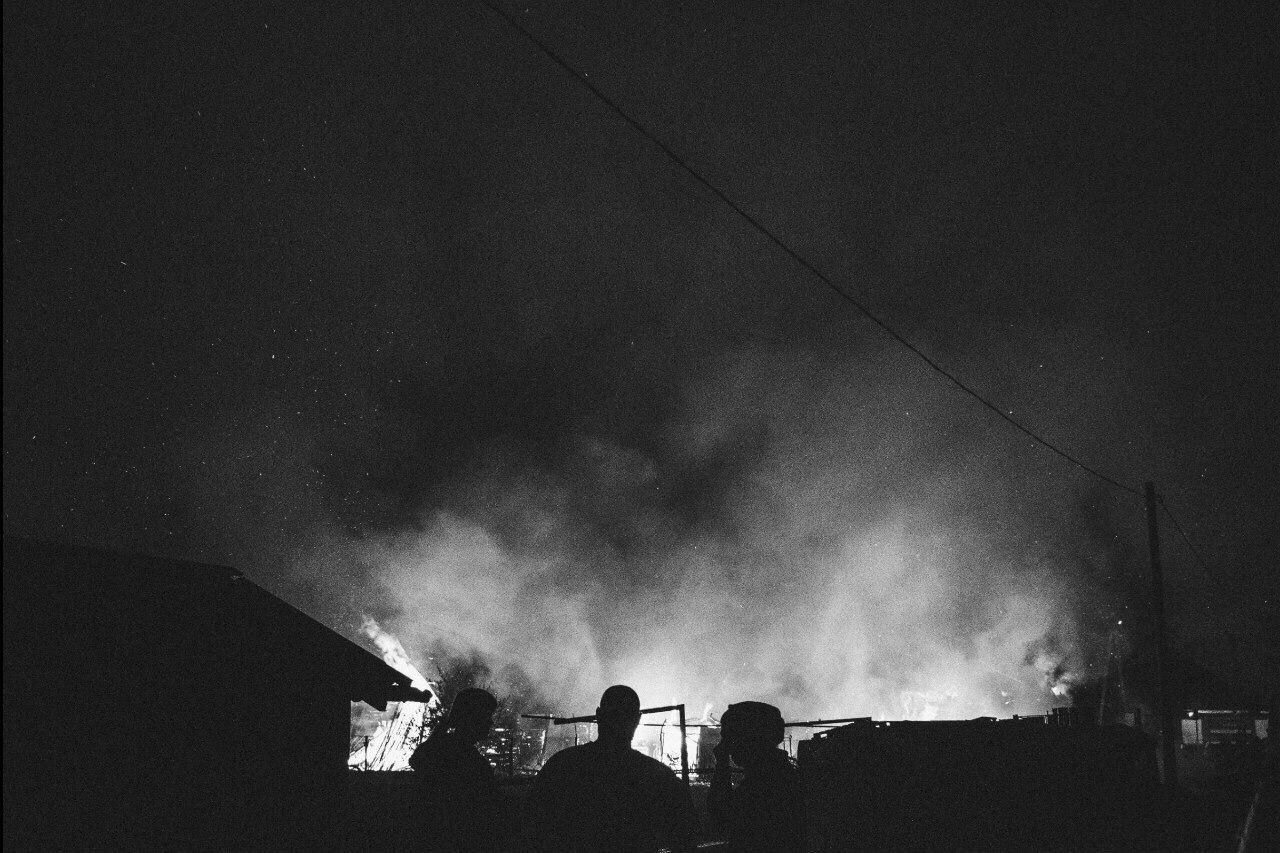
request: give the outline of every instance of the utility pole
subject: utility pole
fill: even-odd
[[[1237,635],[1233,632],[1226,632],[1225,637],[1231,682],[1227,693],[1240,708],[1249,704],[1250,697],[1247,691],[1243,689],[1243,683],[1240,677],[1239,654]]]
[[[1164,606],[1164,588],[1160,552],[1156,494],[1153,482],[1147,481],[1145,485],[1145,493],[1152,578],[1153,604],[1156,638],[1156,658],[1157,704],[1161,781],[1168,785],[1177,785],[1176,741],[1179,723],[1175,716],[1171,693]]]

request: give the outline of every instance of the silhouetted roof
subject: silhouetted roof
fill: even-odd
[[[100,636],[104,626],[133,634],[142,632],[159,643],[172,636],[172,627],[208,624],[247,635],[249,645],[258,634],[271,637],[271,647],[262,650],[261,660],[278,660],[282,670],[299,665],[320,682],[314,687],[383,708],[387,701],[425,701],[431,695],[413,689],[410,679],[367,651],[251,581],[242,572],[229,567],[5,536],[3,547],[6,623],[20,606],[23,621],[73,632],[83,623],[93,622]],[[6,630],[6,657],[12,644],[31,642],[36,651],[52,637],[19,637]]]

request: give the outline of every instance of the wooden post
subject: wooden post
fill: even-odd
[[[1171,696],[1164,605],[1164,590],[1160,551],[1156,494],[1154,484],[1149,481],[1144,484],[1148,526],[1149,546],[1152,575],[1153,607],[1156,638],[1156,674],[1158,726],[1160,753],[1160,769],[1161,781],[1168,785],[1177,785],[1176,741],[1179,723],[1175,718],[1176,713]]]
[[[680,747],[682,778],[686,788],[688,788],[690,784],[687,748],[687,733],[686,726],[685,705],[682,703],[677,706],[679,717],[680,734],[681,740]]]

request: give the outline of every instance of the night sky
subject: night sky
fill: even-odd
[[[1127,617],[1136,661],[1150,645],[1143,504],[1048,452],[962,394],[797,266],[494,14],[476,3],[106,6],[6,2],[4,14],[4,532],[231,564],[351,637],[371,613],[418,655],[479,653],[497,669],[514,664],[550,694],[575,697],[656,666],[693,669],[651,683],[714,701],[771,697],[815,713],[919,702],[979,708],[925,689],[954,655],[986,674],[1045,657],[1083,684],[1111,625]],[[1275,18],[1221,4],[1045,4],[663,3],[570,1],[503,6],[724,192],[920,348],[1039,435],[1133,489],[1153,479],[1201,554],[1202,567],[1163,515],[1170,622],[1188,674],[1199,667],[1256,684],[1276,622],[1278,381]],[[814,621],[822,631],[774,659],[781,638]]]

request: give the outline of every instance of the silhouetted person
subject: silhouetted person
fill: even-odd
[[[606,689],[597,708],[598,739],[590,743],[565,749],[550,757],[538,775],[533,806],[537,827],[536,844],[540,850],[574,853],[634,853],[657,850],[660,842],[681,851],[693,849],[695,820],[688,791],[667,766],[632,749],[630,744],[640,719],[640,700],[633,689],[619,685]]]
[[[419,827],[430,850],[496,851],[509,825],[508,812],[489,761],[476,749],[476,743],[488,735],[498,703],[492,695],[482,689],[468,688],[459,692],[448,714],[413,754],[409,763],[415,773],[422,775]]]
[[[707,808],[713,823],[727,835],[730,848],[735,853],[799,853],[805,849],[804,807],[799,775],[787,753],[778,747],[784,737],[784,724],[780,711],[774,706],[758,702],[743,702],[730,705],[721,719],[721,740],[714,750],[716,765],[707,799]],[[743,770],[743,779],[734,788],[730,771],[730,759]]]

